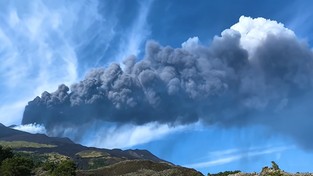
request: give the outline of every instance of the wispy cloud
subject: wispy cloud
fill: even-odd
[[[59,84],[63,82],[68,83],[75,81],[77,77],[77,58],[74,49],[63,34],[65,24],[61,20],[62,13],[61,10],[49,10],[44,3],[40,1],[32,1],[24,10],[16,8],[16,6],[12,6],[1,14],[3,21],[0,26],[0,40],[2,44],[1,50],[0,71],[0,78],[2,82],[1,94],[12,95],[7,97],[7,101],[1,102],[0,109],[4,111],[12,110],[20,113],[8,114],[9,113],[2,114],[1,118],[6,119],[16,119],[11,121],[15,123],[22,117],[21,112],[24,107],[20,105],[20,102],[25,102],[24,106],[29,98],[39,94],[45,89],[52,90]]]
[[[46,134],[46,130],[44,126],[37,124],[29,124],[25,125],[19,125],[12,128],[14,129],[27,132],[34,134],[38,134],[36,133],[42,134]]]
[[[296,32],[299,37],[305,40],[307,40],[312,46],[313,39],[311,33],[313,27],[312,23],[308,22],[312,19],[313,16],[311,6],[313,5],[312,1],[307,1],[307,3],[299,3],[295,1],[294,1],[280,12],[280,16],[281,16],[287,19],[286,22],[286,26]]]
[[[115,61],[120,61],[131,55],[135,55],[136,56],[140,54],[141,52],[140,48],[144,42],[147,38],[147,37],[150,33],[149,29],[149,25],[147,23],[147,18],[149,14],[150,8],[153,2],[153,0],[149,0],[145,1],[140,1],[139,13],[135,21],[132,25],[132,27],[126,34],[125,41],[122,42],[119,47],[119,53],[116,57]]]
[[[280,153],[293,148],[293,146],[280,146],[276,147],[264,147],[262,148],[258,147],[254,147],[247,149],[249,150],[234,149],[230,149],[219,151],[214,151],[210,153],[209,152],[208,158],[210,158],[206,161],[198,162],[199,163],[186,164],[185,166],[187,167],[200,169],[201,168],[210,167],[214,166],[227,164],[236,161],[246,158],[249,158],[264,155],[275,153]]]
[[[150,123],[142,125],[126,124],[124,125],[99,121],[87,124],[82,125],[84,126],[69,128],[65,128],[61,126],[53,130],[49,135],[56,136],[54,135],[70,137],[74,141],[84,145],[89,146],[104,148],[128,148],[137,145],[147,143],[151,141],[157,140],[161,138],[170,134],[176,133],[188,130],[193,130],[199,126],[199,123],[195,123],[193,124],[176,126],[174,127],[166,124]],[[78,138],[77,135],[79,132],[80,136]]]
[[[98,130],[93,134],[95,137],[94,139],[82,142],[89,146],[93,146],[109,148],[125,148],[134,146],[140,144],[146,143],[155,140],[159,139],[169,134],[174,133],[180,131],[184,128],[183,126],[176,128],[172,128],[167,125],[161,125],[154,123],[144,125],[140,126],[130,125],[126,125],[118,128],[110,127],[109,129],[105,128]],[[101,132],[105,132],[107,135],[103,136]],[[84,138],[85,140],[88,138]]]
[[[19,123],[19,119],[21,118],[21,113],[22,115],[25,106],[27,102],[25,99],[25,101],[21,100],[22,101],[17,101],[7,105],[1,105],[0,103],[0,117],[1,123],[5,124],[3,125],[8,125],[15,124]]]
[[[13,1],[1,7],[0,16],[0,85],[0,94],[1,98],[0,107],[0,121],[6,125],[15,124],[19,124],[22,117],[23,110],[28,101],[39,95],[44,91],[54,91],[58,85],[64,83],[69,85],[76,81],[80,76],[80,60],[84,59],[78,52],[81,48],[89,43],[102,32],[103,36],[96,45],[107,43],[111,40],[114,33],[112,31],[113,26],[108,18],[106,22],[98,12],[98,1],[94,0],[88,1],[75,1],[66,3],[62,3],[55,1],[40,1],[17,2]],[[94,59],[97,60],[96,54]],[[105,50],[105,45],[102,49]]]

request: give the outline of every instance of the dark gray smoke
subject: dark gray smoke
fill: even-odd
[[[192,123],[200,120],[208,124],[219,124],[223,126],[240,126],[250,124],[262,124],[276,130],[290,135],[307,147],[313,147],[312,137],[313,137],[312,129],[308,123],[313,124],[311,105],[313,78],[313,53],[307,45],[299,40],[288,30],[284,28],[279,24],[269,21],[270,25],[286,31],[278,33],[268,31],[265,36],[256,43],[251,38],[251,45],[249,45],[249,35],[233,29],[225,30],[220,37],[215,37],[209,46],[205,46],[198,43],[197,38],[190,39],[180,48],[165,47],[153,41],[147,43],[144,58],[140,60],[133,56],[126,59],[122,66],[118,64],[112,64],[106,68],[98,68],[90,71],[83,80],[69,87],[62,85],[53,93],[43,92],[41,97],[37,97],[26,106],[22,123],[26,124],[31,123],[43,124],[49,131],[60,125],[71,127],[98,120],[107,122],[141,124],[152,122],[175,125]]]

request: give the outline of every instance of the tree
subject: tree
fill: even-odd
[[[65,160],[63,161],[56,166],[56,168],[52,171],[52,175],[55,176],[60,176],[58,175],[67,176],[75,176],[76,174],[76,164],[71,160]]]
[[[275,170],[280,170],[279,166],[273,161],[271,161],[272,165],[272,168]]]
[[[11,148],[5,148],[1,146],[0,147],[0,166],[2,162],[3,161],[8,158],[12,158],[13,157],[13,153]]]
[[[31,176],[31,172],[34,166],[34,164],[32,160],[26,158],[20,157],[14,157],[12,158],[8,158],[3,161],[1,166],[0,169],[0,175],[5,176]]]
[[[56,165],[54,162],[47,161],[43,163],[42,166],[43,170],[46,171],[50,172],[51,173],[54,171],[57,166]]]

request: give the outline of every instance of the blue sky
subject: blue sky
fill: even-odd
[[[43,1],[37,0],[29,2],[0,0],[0,96],[0,122],[8,125],[21,123],[25,104],[44,91],[54,92],[61,83],[70,85],[83,79],[85,74],[91,69],[97,67],[106,67],[114,62],[121,63],[128,55],[135,55],[140,59],[145,55],[145,43],[150,40],[154,40],[164,46],[179,47],[191,37],[198,37],[202,45],[210,45],[216,36],[220,36],[222,32],[238,22],[241,15],[254,18],[261,17],[279,22],[294,32],[298,39],[307,43],[308,48],[312,48],[313,40],[311,32],[313,28],[311,7],[313,2],[308,0],[296,1],[287,0],[275,1],[257,1],[239,0],[235,1],[177,0],[168,1],[164,0],[129,1],[115,0],[100,1],[92,0],[70,1]],[[72,137],[75,140],[87,145],[114,148],[114,147],[147,149],[161,158],[180,165],[196,168],[204,173],[228,170],[258,171],[264,166],[275,160],[283,170],[294,172],[299,171],[313,171],[309,163],[313,163],[312,150],[303,147],[293,135],[285,135],[279,132],[275,133],[266,126],[258,125],[238,125],[227,127],[218,124],[206,125],[198,122],[194,123],[175,126],[151,123],[139,126],[126,124],[121,128],[106,123],[102,124],[106,129],[95,127],[94,133],[88,133],[84,137],[94,138],[92,142],[85,139],[76,139],[73,134],[76,129],[71,129],[61,135]],[[110,135],[101,136],[101,131]]]

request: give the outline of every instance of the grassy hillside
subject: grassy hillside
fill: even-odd
[[[23,148],[50,148],[57,147],[56,145],[44,144],[37,143],[33,142],[23,141],[1,141],[0,139],[0,145],[5,147],[9,147],[14,149]]]
[[[77,155],[83,158],[95,158],[102,157],[106,157],[110,156],[108,153],[99,151],[91,150],[87,150],[79,152],[75,155]]]
[[[9,166],[22,159],[25,158],[32,162],[34,166],[31,171],[33,175],[49,175],[49,173],[55,173],[60,164],[63,168],[63,163],[67,166],[71,166],[71,163],[67,163],[67,161],[73,162],[78,175],[106,175],[110,176],[121,175],[129,176],[134,175],[149,175],[153,176],[162,175],[184,175],[197,176],[202,174],[194,170],[176,166],[159,158],[146,150],[129,150],[113,149],[113,150],[82,146],[82,145],[73,143],[70,139],[64,138],[51,137],[41,134],[32,134],[12,129],[0,124],[0,146],[9,147],[13,149],[15,157],[19,159],[12,158],[5,164]]]
[[[203,176],[202,174],[192,169],[176,166],[169,163],[155,162],[148,160],[126,160],[118,162],[114,164],[107,164],[107,166],[99,165],[100,168],[96,169],[80,170],[77,166],[78,163],[66,156],[55,153],[40,154],[33,152],[14,152],[7,148],[0,146],[0,155],[6,156],[0,160],[0,175],[9,176],[29,176],[33,175],[40,176],[72,176],[76,175],[81,176],[92,176],[96,175],[101,176],[144,176],[148,175],[153,176]],[[101,159],[105,162],[106,153],[100,153],[93,151],[84,151],[79,153],[81,156],[92,159],[88,161],[95,161],[95,159]]]
[[[156,163],[151,161],[145,160],[134,160],[130,161],[123,161],[109,166],[94,170],[82,171],[78,171],[77,174],[79,176],[87,176],[100,175],[107,176],[105,175],[112,176],[148,176],[146,175],[153,176],[203,176],[201,173],[196,171],[197,170],[182,167],[174,166],[167,163]]]

